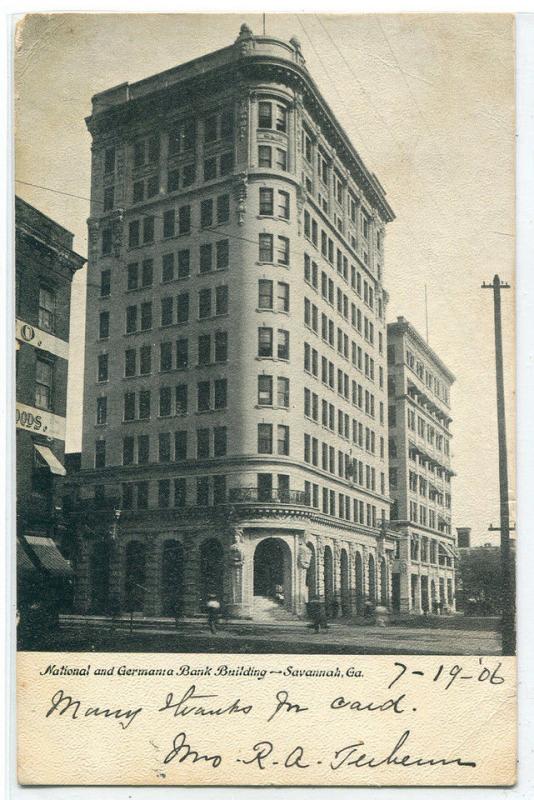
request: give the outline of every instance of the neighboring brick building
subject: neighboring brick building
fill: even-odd
[[[365,600],[389,604],[395,536],[386,530],[389,514],[385,353],[384,231],[393,214],[379,180],[365,166],[309,75],[298,41],[254,35],[243,25],[235,44],[137,83],[123,84],[95,96],[87,124],[93,139],[82,466],[73,520],[79,539],[77,602],[80,611],[131,608],[148,614],[197,613],[210,590],[219,595],[231,615],[254,615],[277,591],[289,612],[301,614],[311,594],[348,613],[363,610]]]
[[[18,565],[29,574],[36,570],[52,577],[68,574],[71,569],[55,545],[68,548],[68,543],[62,541],[64,526],[61,503],[61,479],[65,474],[64,459],[71,283],[74,274],[86,261],[72,250],[73,234],[18,197],[15,210],[16,245],[16,417],[17,533],[19,548],[23,554]]]
[[[389,452],[389,483],[393,505],[391,511],[391,526],[401,533],[393,577],[393,607],[404,612],[422,613],[455,608],[454,592],[456,547],[451,525],[451,478],[454,474],[451,468],[450,389],[455,377],[406,318],[400,317],[387,325]]]

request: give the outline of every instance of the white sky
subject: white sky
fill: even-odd
[[[368,167],[378,175],[398,219],[387,227],[385,284],[390,296],[389,321],[402,314],[425,334],[424,287],[428,286],[429,342],[458,378],[452,392],[453,440],[453,525],[472,527],[475,541],[497,541],[486,530],[490,522],[498,524],[498,487],[492,294],[478,287],[496,273],[513,283],[514,203],[513,50],[509,16],[432,15],[359,16],[267,15],[267,33],[285,39],[297,34],[311,74]],[[90,182],[90,138],[83,119],[91,112],[91,95],[124,81],[132,82],[232,43],[244,21],[257,33],[261,33],[261,15],[97,15],[30,16],[19,39],[16,179],[88,197]],[[81,436],[81,379],[83,367],[84,274],[74,279],[67,449],[79,449]],[[88,202],[16,183],[16,193],[75,233],[75,250],[86,256]],[[514,299],[512,290],[503,295],[509,445],[513,446],[513,415]]]

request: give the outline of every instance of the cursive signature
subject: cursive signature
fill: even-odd
[[[202,754],[197,750],[193,749],[188,743],[186,733],[182,731],[174,737],[172,748],[167,754],[164,759],[164,764],[167,764],[177,759],[179,763],[189,761],[194,764],[201,762],[208,764],[213,768],[219,767],[222,762],[222,756],[218,754],[208,755]]]

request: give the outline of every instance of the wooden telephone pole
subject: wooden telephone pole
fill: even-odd
[[[501,282],[499,276],[495,275],[492,283],[482,283],[482,289],[493,289],[494,297],[494,317],[495,339],[497,406],[500,498],[500,525],[502,608],[502,655],[515,655],[516,647],[515,618],[515,603],[513,573],[513,567],[510,557],[510,520],[505,410],[502,340],[501,302],[501,290],[510,288],[509,284]]]

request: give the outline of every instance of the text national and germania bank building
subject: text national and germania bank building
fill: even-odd
[[[133,84],[123,84],[96,95],[87,124],[93,139],[87,302],[82,468],[71,504],[78,545],[76,599],[78,611],[134,610],[149,615],[196,614],[212,592],[231,616],[302,615],[310,598],[319,598],[338,614],[362,614],[365,602],[390,606],[398,535],[390,529],[386,353],[385,226],[394,216],[379,180],[365,166],[308,73],[298,40],[255,36],[245,24],[233,45]]]

